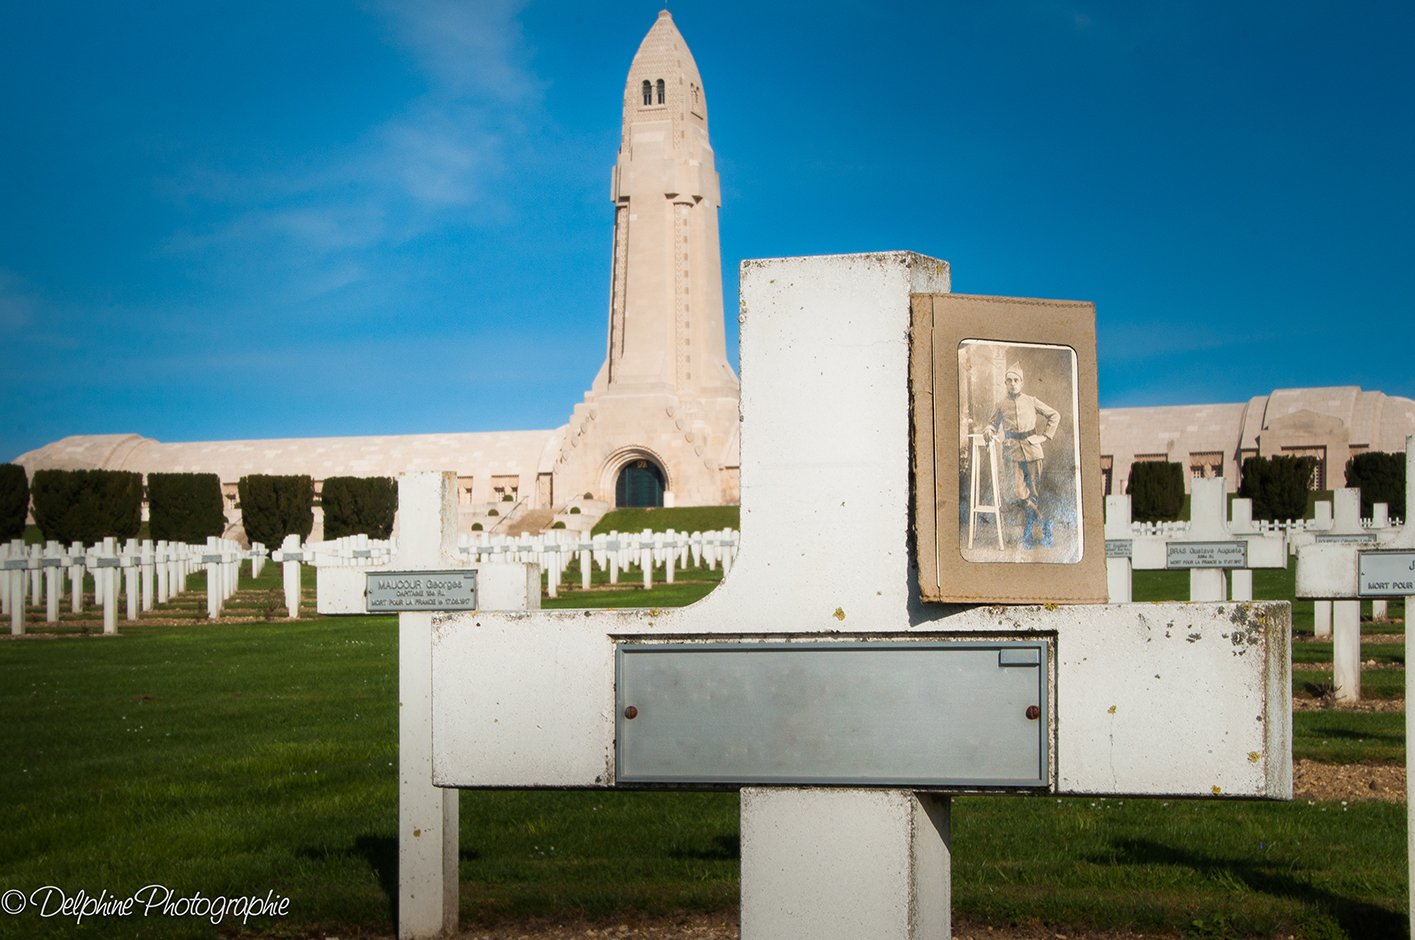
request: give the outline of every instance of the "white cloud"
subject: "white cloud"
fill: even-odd
[[[166,188],[177,199],[200,199],[219,210],[214,221],[173,233],[163,245],[170,252],[201,256],[204,266],[240,270],[243,256],[257,256],[289,280],[280,286],[296,296],[312,296],[366,274],[375,252],[451,224],[465,227],[481,218],[500,218],[497,181],[507,170],[509,152],[524,145],[523,129],[540,100],[544,85],[530,70],[522,30],[516,20],[522,0],[370,0],[365,9],[386,23],[389,43],[403,50],[425,80],[426,91],[343,146],[318,152],[312,160],[244,175],[222,167],[200,167]]]
[[[507,104],[523,104],[539,95],[542,87],[527,70],[523,34],[516,17],[525,4],[523,0],[381,0],[372,7],[387,19],[398,41],[412,51],[439,95],[452,98],[479,98]]]
[[[386,125],[379,130],[383,150],[372,159],[383,164],[389,178],[399,181],[404,192],[420,206],[432,210],[470,205],[485,195],[487,180],[501,171],[502,139],[498,134],[479,129],[479,115],[472,111],[428,108]]]

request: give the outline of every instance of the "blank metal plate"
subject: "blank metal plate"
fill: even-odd
[[[1046,787],[1049,779],[1046,730],[1049,726],[1047,645],[1043,642],[930,642],[778,643],[749,644],[623,643],[617,647],[616,780],[628,784],[820,784],[937,787]],[[1038,719],[1027,718],[1029,705],[1039,708]]]

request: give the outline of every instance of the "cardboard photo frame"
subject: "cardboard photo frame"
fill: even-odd
[[[910,367],[913,438],[914,535],[921,601],[930,602],[985,603],[1105,603],[1107,596],[1102,510],[1094,304],[1085,302],[954,294],[923,294],[912,297]]]

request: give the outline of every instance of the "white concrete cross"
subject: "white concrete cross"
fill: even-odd
[[[1377,502],[1372,504],[1372,520],[1371,529],[1377,536],[1378,542],[1380,537],[1388,528],[1390,524],[1388,503],[1383,502]],[[1372,622],[1382,622],[1388,619],[1388,600],[1379,598],[1371,600]]]
[[[1232,525],[1226,520],[1225,505],[1227,497],[1224,478],[1191,480],[1191,523],[1182,534],[1134,536],[1130,548],[1130,562],[1134,570],[1188,569],[1190,576],[1190,601],[1221,601],[1229,599],[1225,575],[1229,571],[1245,571],[1247,578],[1234,580],[1240,594],[1234,600],[1251,600],[1251,568],[1286,568],[1287,556],[1284,538],[1281,533],[1259,533],[1252,524],[1250,500],[1235,500],[1235,520]],[[1123,512],[1112,510],[1117,523],[1107,523],[1108,555],[1113,543],[1120,540],[1118,524]]]
[[[1330,633],[1333,643],[1333,683],[1335,699],[1345,702],[1359,701],[1361,696],[1361,671],[1360,606],[1362,597],[1378,597],[1361,591],[1359,568],[1362,558],[1378,558],[1380,549],[1400,551],[1407,547],[1415,547],[1415,533],[1408,526],[1382,540],[1377,532],[1362,527],[1359,515],[1359,489],[1341,488],[1333,491],[1334,512],[1331,528],[1298,549],[1297,597],[1314,599],[1314,608],[1324,605],[1330,616]]]
[[[1411,612],[1415,609],[1415,528],[1408,524],[1377,548],[1357,542],[1330,541],[1303,546],[1298,550],[1297,597],[1340,599],[1357,605],[1355,687],[1359,699],[1359,602],[1362,597],[1403,597],[1405,617],[1405,662],[1415,662],[1415,633],[1410,627]],[[1411,929],[1415,932],[1415,749],[1406,748],[1408,860],[1410,882],[1409,909],[1411,913]],[[1406,507],[1415,506],[1415,435],[1406,438]],[[1410,672],[1407,668],[1405,693],[1406,709],[1406,741],[1415,741],[1415,711],[1409,707],[1412,692]],[[1351,682],[1352,676],[1337,674],[1335,657],[1340,649],[1351,644],[1348,636],[1345,643],[1334,642],[1334,682],[1340,697],[1342,681]],[[1337,499],[1339,508],[1350,496]]]
[[[455,790],[443,790],[432,783],[431,712],[432,635],[444,615],[418,602],[398,613],[399,685],[399,838],[398,937],[434,937],[456,932],[459,894],[458,796]],[[382,583],[417,580],[418,588],[395,586],[392,597],[400,597],[399,590],[419,590],[427,581],[418,574],[474,570],[476,601],[482,609],[523,610],[540,607],[540,576],[538,566],[506,561],[467,565],[458,546],[457,476],[451,472],[406,474],[398,479],[398,540],[390,563],[353,568],[365,582],[365,595],[346,612],[362,612],[389,600],[384,590],[374,599],[374,578]],[[289,537],[274,558],[284,564],[288,592],[292,569],[298,584],[298,538]]]
[[[1131,498],[1127,493],[1105,496],[1105,514],[1104,531],[1107,559],[1107,578],[1108,596],[1111,603],[1131,603],[1133,595],[1133,574],[1132,565],[1133,543]]]
[[[28,554],[22,542],[15,540],[9,546],[9,551],[0,563],[0,571],[6,586],[4,598],[6,609],[11,619],[11,633],[16,636],[24,635],[26,626],[26,588],[29,565]]]
[[[301,596],[301,576],[300,567],[305,557],[300,545],[301,539],[297,534],[288,534],[284,538],[280,547],[271,555],[272,561],[282,565],[282,583],[287,615],[290,619],[298,619]]]
[[[117,551],[114,538],[108,536],[85,553],[85,566],[93,572],[95,587],[95,602],[102,604],[104,633],[108,635],[117,634],[117,614],[116,607],[118,588],[118,574],[122,561]]]
[[[73,541],[70,546],[67,553],[70,585],[70,612],[76,614],[83,612],[84,580],[86,570],[84,561],[85,555],[84,547],[80,541]]]
[[[910,294],[948,289],[946,264],[908,253],[746,262],[742,275],[741,556],[719,588],[691,607],[664,610],[481,612],[442,616],[432,630],[432,776],[438,786],[583,788],[709,786],[742,790],[742,936],[915,940],[950,936],[950,796],[963,789],[1030,793],[1291,798],[1289,618],[1284,604],[1174,604],[1005,607],[922,604],[911,557]],[[933,698],[966,687],[973,690],[932,711]],[[977,686],[943,681],[935,669],[951,668]]]
[[[72,560],[64,551],[59,542],[50,540],[46,543],[43,556],[40,562],[44,570],[45,582],[45,600],[46,606],[45,617],[46,623],[56,623],[59,618],[59,605],[62,598],[64,568],[72,564]]]

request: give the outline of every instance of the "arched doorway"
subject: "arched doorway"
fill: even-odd
[[[665,477],[661,468],[653,461],[646,458],[637,458],[628,462],[619,472],[615,485],[616,506],[620,508],[653,507],[662,507],[665,487]]]

